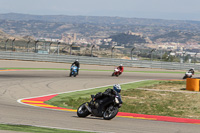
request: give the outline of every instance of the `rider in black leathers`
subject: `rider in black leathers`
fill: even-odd
[[[77,68],[77,75],[78,75],[80,67],[80,64],[78,60],[75,60],[74,63],[73,62],[71,66],[75,65]]]
[[[121,99],[121,95],[119,94],[121,91],[121,86],[117,84],[113,86],[113,89],[107,88],[109,89],[104,90],[106,91],[102,93],[101,92],[97,93],[94,97],[95,100],[99,100],[100,101],[99,104],[101,105],[95,104],[95,108],[98,108],[100,105],[102,108],[105,107],[111,103],[112,103],[115,97],[118,97],[119,101],[119,103],[120,107],[122,103],[123,103]]]
[[[188,70],[188,73],[192,73],[193,76],[194,74],[194,68],[192,68]]]

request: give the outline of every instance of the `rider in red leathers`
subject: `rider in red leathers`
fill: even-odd
[[[124,70],[124,68],[122,64],[119,64],[121,65],[116,68],[119,70],[119,75],[121,75]]]

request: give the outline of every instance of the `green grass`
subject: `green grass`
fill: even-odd
[[[142,114],[157,115],[177,117],[188,118],[200,119],[200,93],[184,93],[188,90],[185,90],[186,82],[184,81],[155,81],[151,80],[149,81],[145,81],[128,84],[121,85],[122,87],[122,99],[124,103],[120,109],[121,112],[126,112]],[[90,95],[98,92],[102,92],[109,87],[102,87],[104,88],[99,88],[91,90],[74,92],[70,93],[61,94],[50,100],[45,103],[57,106],[67,108],[77,109],[80,104],[90,100]],[[143,88],[165,90],[174,90],[172,91],[148,91],[135,88]],[[178,92],[172,92],[174,91],[180,91]]]
[[[0,130],[4,130],[15,131],[24,132],[39,133],[88,133],[90,132],[81,131],[67,130],[61,129],[49,128],[39,127],[24,125],[14,125],[4,124],[0,124]]]
[[[99,92],[103,92],[108,88],[112,88],[112,86],[108,86],[108,87],[97,88],[89,90],[82,91],[78,91],[70,93],[59,94],[59,95],[53,98],[48,101],[45,102],[45,103],[56,106],[61,107],[75,109],[77,109],[81,102],[82,103],[90,100],[90,96]],[[166,81],[160,81],[148,80],[150,81],[134,82],[136,83],[125,84],[121,85],[123,91],[130,89],[134,89],[140,87],[155,85]]]

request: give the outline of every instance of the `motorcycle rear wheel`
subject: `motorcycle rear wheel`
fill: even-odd
[[[87,117],[90,113],[86,107],[85,106],[86,103],[82,103],[84,104],[80,105],[78,109],[77,108],[77,113],[78,117]]]
[[[115,107],[111,105],[112,106],[109,106],[103,114],[103,118],[106,120],[110,120],[116,116],[118,112],[118,107]]]

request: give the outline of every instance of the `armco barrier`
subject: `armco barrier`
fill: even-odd
[[[31,53],[23,52],[10,52],[0,51],[0,59],[20,60],[39,61],[56,62],[71,63],[76,59],[78,59],[79,60],[81,64],[86,64],[103,65],[107,65],[118,66],[119,64],[123,64],[124,66],[131,67],[153,68],[167,69],[176,70],[187,70],[190,68],[194,68],[197,70],[199,70],[200,69],[200,65],[190,63],[186,63],[168,62],[157,61],[139,60],[129,60],[125,59],[107,58],[99,58],[95,57],[79,56],[68,55],[46,54]]]

